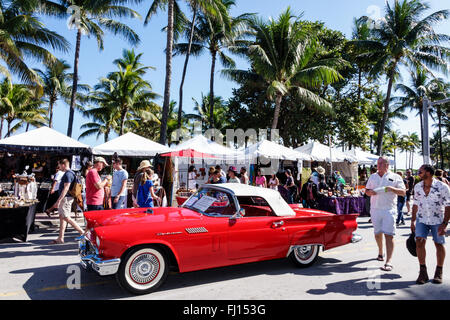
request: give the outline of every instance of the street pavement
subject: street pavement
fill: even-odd
[[[69,227],[66,234],[66,243],[61,245],[52,245],[48,243],[58,235],[58,218],[50,219],[40,213],[37,217],[37,225],[41,227],[29,235],[28,243],[0,243],[0,300],[16,299],[21,300],[31,300],[61,299],[66,300],[81,299],[208,300],[295,300],[299,299],[314,300],[332,300],[339,299],[363,300],[394,299],[403,300],[450,299],[450,258],[447,257],[444,267],[444,284],[438,285],[430,282],[424,285],[415,284],[419,269],[417,258],[410,255],[406,248],[405,242],[409,234],[410,217],[406,217],[406,226],[399,227],[395,240],[395,249],[393,261],[394,268],[390,273],[379,270],[383,263],[376,260],[377,250],[373,234],[373,228],[367,217],[358,218],[358,233],[363,236],[363,241],[322,252],[314,265],[305,269],[296,268],[288,259],[283,259],[212,269],[181,274],[171,272],[166,281],[156,293],[140,296],[133,296],[119,287],[114,276],[101,277],[93,272],[87,272],[80,267],[75,239],[79,234]],[[427,263],[430,278],[433,277],[436,264],[435,247],[430,237],[427,243]],[[79,219],[81,225],[84,219]]]

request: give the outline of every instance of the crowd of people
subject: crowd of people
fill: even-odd
[[[58,238],[50,242],[53,244],[59,244],[64,243],[64,232],[68,223],[77,231],[83,235],[83,231],[81,228],[71,216],[72,211],[77,213],[78,209],[82,211],[94,211],[108,209],[121,209],[127,207],[126,201],[128,192],[127,185],[129,174],[123,167],[123,160],[117,157],[113,159],[112,166],[114,170],[112,175],[107,175],[102,178],[100,174],[109,165],[103,157],[95,157],[93,163],[88,161],[81,171],[81,175],[78,175],[70,169],[70,164],[69,160],[65,159],[60,160],[56,171],[53,177],[53,181],[47,202],[49,207],[45,211],[50,217],[56,210],[60,220],[60,229]],[[153,172],[152,166],[148,160],[144,160],[137,169],[132,190],[132,199],[133,207],[144,207],[142,208],[154,207],[154,201],[160,202],[161,198],[155,194],[155,185],[159,185],[159,176]],[[76,193],[77,187],[79,187],[79,194]],[[80,201],[76,201],[79,196]],[[110,197],[109,201],[106,200]]]
[[[381,269],[388,272],[393,270],[392,258],[394,251],[394,238],[396,234],[396,227],[400,224],[405,224],[402,214],[405,203],[407,204],[408,215],[411,208],[411,221],[410,228],[416,244],[415,250],[419,264],[419,275],[416,281],[417,284],[425,284],[429,279],[426,264],[426,253],[425,244],[427,238],[431,233],[436,249],[437,264],[432,282],[436,284],[442,284],[443,267],[445,256],[445,236],[450,216],[450,188],[448,179],[442,170],[436,170],[430,165],[426,164],[421,166],[417,172],[418,180],[414,178],[411,170],[407,170],[405,178],[400,172],[395,173],[389,170],[389,160],[385,157],[379,157],[377,164],[377,170],[369,176],[366,186],[366,194],[370,199],[370,214],[378,250],[377,261],[385,261]],[[383,239],[385,243],[386,257],[384,253]],[[413,198],[412,208],[408,201]]]

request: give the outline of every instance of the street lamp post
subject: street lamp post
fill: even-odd
[[[368,133],[370,137],[370,151],[372,155],[373,153],[373,145],[372,147],[373,139],[374,132],[373,128],[369,128],[369,132]]]
[[[432,102],[430,102],[428,98],[424,96],[423,102],[423,106],[422,110],[423,114],[423,147],[424,145],[423,158],[424,164],[431,164],[430,155],[429,133],[428,118],[428,112],[429,108],[435,105],[440,104],[444,104],[450,102],[450,98],[445,99]]]

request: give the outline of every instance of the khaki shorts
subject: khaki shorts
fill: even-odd
[[[60,217],[66,218],[70,218],[72,210],[72,206],[74,199],[73,197],[64,197],[61,201],[59,206],[58,209],[58,213]]]

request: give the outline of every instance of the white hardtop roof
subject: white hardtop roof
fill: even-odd
[[[244,184],[234,183],[225,183],[223,184],[207,184],[201,186],[204,188],[225,189],[225,191],[230,191],[236,196],[256,196],[264,198],[266,200],[277,216],[294,216],[296,215],[292,208],[286,202],[278,191],[273,189],[257,187]]]
[[[154,156],[160,153],[170,152],[171,151],[169,147],[163,145],[138,135],[131,132],[129,132],[112,140],[100,145],[93,148],[92,152],[96,155],[113,155],[116,151],[119,156]]]
[[[3,139],[0,140],[0,145],[6,146],[11,145],[9,146],[40,147],[52,147],[75,148],[80,148],[89,149],[91,147],[78,141],[49,127],[41,127],[36,129],[32,130]]]

